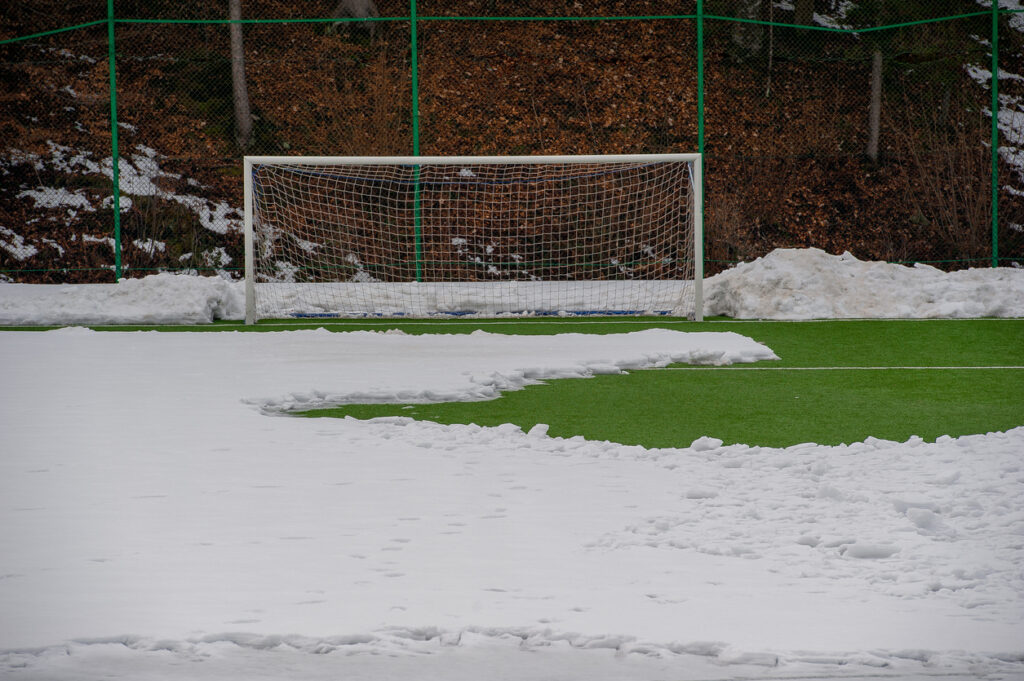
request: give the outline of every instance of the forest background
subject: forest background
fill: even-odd
[[[0,11],[0,280],[28,282],[104,282],[166,270],[241,275],[242,155],[496,155],[703,152],[705,156],[705,270],[710,274],[782,247],[815,247],[877,261],[926,262],[946,269],[1024,264],[1024,15],[1015,0],[994,11],[986,0],[560,0],[420,0],[307,0],[11,0]]]

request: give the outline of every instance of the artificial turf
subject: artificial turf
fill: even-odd
[[[619,333],[657,327],[688,331],[728,331],[748,336],[770,347],[781,360],[729,367],[674,367],[581,379],[553,380],[485,402],[425,404],[355,405],[304,412],[300,416],[368,418],[399,415],[443,423],[516,424],[526,429],[544,422],[553,436],[575,436],[655,447],[686,446],[700,436],[712,436],[729,443],[786,446],[807,442],[830,444],[857,442],[871,437],[902,441],[916,435],[925,439],[998,431],[1024,425],[1024,323],[1024,319],[946,320],[873,320],[796,322],[712,320],[699,323],[661,318],[599,319],[543,318],[520,320],[331,320],[267,321],[248,327],[234,321],[194,326],[135,326],[93,327],[101,330],[220,331],[270,331],[323,327],[335,331],[400,329],[408,333],[469,333],[478,329],[507,334]]]
[[[527,430],[537,423],[548,423],[550,436],[577,436],[654,447],[685,446],[704,435],[730,442],[784,447],[810,441],[825,444],[851,443],[870,437],[902,441],[916,435],[926,440],[1009,429],[1024,423],[1024,320],[922,320],[916,321],[743,322],[723,321],[669,325],[683,331],[730,331],[746,335],[772,348],[781,360],[720,368],[669,368],[590,378],[555,380],[484,402],[423,404],[355,405],[304,412],[304,416],[357,417],[404,416],[443,423],[516,424]],[[623,332],[643,325],[539,323],[484,327],[495,332],[524,333],[577,332]],[[445,332],[455,332],[455,326],[442,325]]]

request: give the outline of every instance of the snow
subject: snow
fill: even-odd
[[[218,319],[244,319],[244,292],[242,282],[231,282],[218,277],[202,277],[161,273],[140,279],[125,279],[116,284],[104,285],[51,285],[4,284],[0,290],[0,324],[122,324],[126,323],[159,324],[192,324],[208,322]]]
[[[916,318],[1024,317],[1024,268],[980,268],[946,273],[923,264],[914,267],[859,260],[849,254],[831,255],[817,249],[780,249],[750,263],[744,263],[704,281],[705,314],[747,319]],[[140,279],[128,279],[115,284],[43,286],[0,284],[0,325],[119,324],[195,324],[222,319],[237,320],[244,319],[244,286],[220,277],[199,277],[163,273]],[[379,286],[383,295],[395,297],[395,306],[410,305],[413,294],[422,295],[424,286],[412,286],[413,292],[402,298],[402,285],[370,283],[343,286]],[[486,302],[488,289],[469,285],[463,297],[475,304]],[[202,254],[208,265],[223,266],[228,255],[218,250]],[[534,290],[542,284],[518,282],[520,293]],[[453,298],[447,291],[441,300]]]
[[[35,255],[39,250],[31,244],[27,244],[22,236],[5,227],[0,226],[0,247],[6,251],[17,260],[23,261]]]
[[[352,402],[482,400],[550,378],[577,378],[681,362],[722,365],[774,357],[770,350],[740,334],[652,330],[605,335],[509,336],[491,333],[411,336],[397,331],[332,333],[322,330],[240,333],[99,332],[73,327],[43,332],[0,333],[0,679],[455,679],[531,679],[1024,678],[1024,464],[1024,430],[901,442],[873,439],[837,446],[726,445],[712,432],[683,448],[657,449],[549,435],[546,427],[443,425],[406,419],[297,419],[284,414],[291,409]],[[988,270],[957,276],[807,252],[782,252],[715,277],[708,296],[757,317],[855,310],[853,301],[874,300],[857,313],[879,317],[918,303],[929,317],[928,294],[946,298],[952,315],[982,314],[967,290],[1007,315],[1021,306],[1019,270]],[[223,279],[163,274],[113,285],[67,286],[0,285],[2,319],[66,324],[90,320],[194,323],[242,315],[240,285]],[[743,298],[740,281],[763,289]]]
[[[1024,4],[1019,0],[999,0],[999,8],[1003,10],[1008,10],[1007,15],[1010,26],[1019,31],[1024,31],[1024,13],[1020,13],[1024,10]],[[992,8],[992,0],[977,0],[978,4],[987,8]]]
[[[779,249],[751,263],[743,263],[710,279],[706,286],[706,314],[745,318],[786,319],[843,318],[931,318],[1024,317],[1024,268],[983,268],[946,272],[921,264],[911,267],[888,263],[860,261],[848,253],[836,256],[817,249]]]
[[[598,310],[611,314],[672,314],[684,317],[691,312],[694,295],[691,282],[684,280],[635,280],[541,281],[537,276],[530,281],[497,278],[491,281],[465,282],[388,282],[375,279],[358,267],[348,280],[331,283],[294,284],[294,272],[278,261],[276,265],[278,277],[274,282],[260,282],[257,289],[256,306],[259,318],[281,318],[298,315],[319,315],[348,317],[371,316],[507,316],[521,313],[525,310],[537,315],[594,315]],[[489,274],[497,274],[496,268],[488,265]],[[479,257],[474,262],[483,263]]]
[[[180,204],[195,213],[202,227],[220,234],[242,230],[241,212],[222,201],[213,201],[198,195],[178,193],[164,189],[161,181],[181,179],[181,175],[165,171],[159,166],[166,158],[150,147],[135,145],[135,152],[118,159],[119,185],[122,193],[121,208],[125,212],[131,205],[131,196],[151,196]],[[48,141],[49,156],[45,157],[13,148],[6,149],[6,160],[0,160],[0,171],[7,175],[6,166],[30,164],[38,171],[49,167],[69,175],[100,175],[113,178],[113,158],[108,156],[97,163],[90,151],[83,151]],[[70,192],[63,188],[39,187],[34,189],[25,189],[16,196],[33,199],[36,208],[49,208],[71,206],[90,212],[97,209],[82,191]],[[101,207],[110,205],[111,197],[100,200]],[[202,190],[201,184],[189,182]]]
[[[1000,156],[1014,171],[1018,180],[1024,180],[1024,152],[1019,148],[1024,142],[1024,103],[1018,96],[999,94],[999,108],[996,121],[1001,137],[1001,143],[998,150]],[[965,70],[972,79],[987,89],[991,89],[992,71],[975,65],[966,65]],[[1024,80],[1024,76],[1001,69],[998,76],[1000,81],[1017,81]],[[1012,194],[1018,194],[1020,190],[1011,186],[1007,186],[1003,188]],[[986,114],[991,117],[991,110],[986,110]],[[1016,17],[1024,15],[1011,15]]]
[[[845,0],[841,0],[840,2],[834,3],[832,8],[834,15],[823,14],[816,12],[813,15],[813,20],[817,25],[840,30],[854,30],[853,27],[843,23],[850,11],[856,7],[855,3]],[[795,8],[791,3],[786,3],[790,6],[783,8],[791,10]],[[782,5],[776,4],[777,7]]]
[[[164,252],[166,248],[166,243],[164,242],[151,239],[137,239],[132,242],[137,248],[151,256],[158,252]]]
[[[51,188],[41,187],[35,190],[24,190],[16,195],[18,198],[27,197],[34,199],[35,208],[52,208],[71,207],[81,209],[91,213],[96,210],[82,191],[71,192],[64,188]]]
[[[105,236],[95,236],[87,234],[82,234],[81,236],[83,241],[90,243],[98,243],[105,244],[112,250],[116,249],[117,244],[113,238]]]

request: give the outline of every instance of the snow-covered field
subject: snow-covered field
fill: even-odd
[[[653,330],[602,336],[413,336],[393,332],[105,333],[71,328],[39,333],[0,333],[0,679],[520,679],[957,678],[1024,679],[1024,430],[899,443],[872,439],[839,447],[724,445],[710,433],[686,448],[657,450],[547,435],[544,428],[446,426],[396,418],[370,421],[288,418],[281,410],[345,401],[484,399],[544,378],[578,377],[682,361],[721,364],[771,358],[772,351],[738,334]],[[707,313],[755,317],[1024,316],[1024,271],[984,269],[948,276],[926,268],[899,268],[813,252],[783,251],[709,281]],[[117,285],[43,288],[0,283],[1,323],[194,322],[242,315],[238,286],[225,281],[163,275]]]

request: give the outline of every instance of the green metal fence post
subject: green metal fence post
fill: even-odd
[[[110,106],[112,160],[112,181],[113,197],[112,204],[114,215],[114,266],[115,280],[120,280],[122,276],[121,247],[120,200],[119,175],[119,152],[116,89],[116,69],[114,23],[114,9],[113,0],[107,0],[108,53],[109,69]]]
[[[704,0],[697,0],[697,116],[698,138],[698,151],[701,155],[702,172],[701,177],[701,212],[705,217],[704,206],[705,187],[704,179],[707,168],[705,156],[705,126],[704,101]],[[702,273],[706,262],[706,229],[702,229],[701,238],[701,249]]]
[[[411,40],[411,68],[412,114],[413,155],[418,157],[420,153],[419,142],[419,114],[417,20],[416,0],[410,0]],[[414,228],[416,281],[423,281],[423,250],[421,200],[420,167],[414,166]]]
[[[697,117],[698,139],[698,152],[703,155],[705,142],[704,91],[704,0],[697,0],[697,48]]]
[[[992,255],[991,264],[993,268],[998,267],[998,206],[999,200],[998,193],[999,129],[998,125],[999,105],[999,59],[998,44],[999,16],[999,0],[992,0],[992,28],[991,45],[992,49],[991,118],[991,165],[992,219]]]
[[[411,40],[411,53],[412,125],[412,134],[413,156],[419,156],[419,125],[418,60],[417,31],[417,13],[416,0],[410,0]]]

